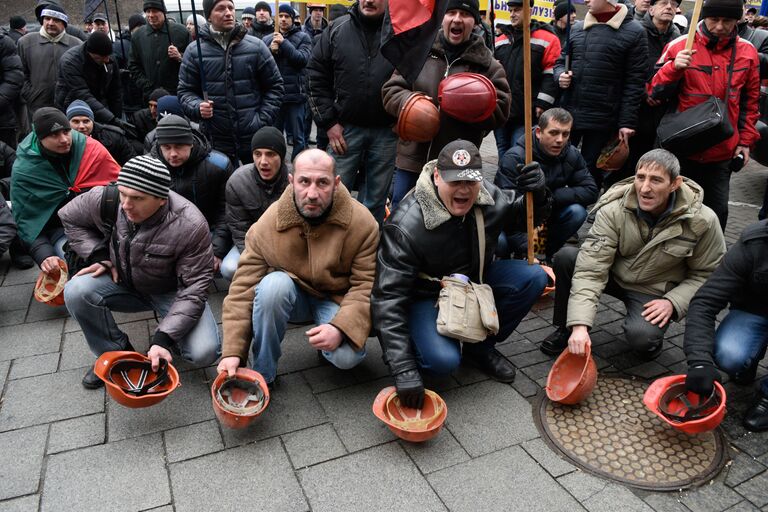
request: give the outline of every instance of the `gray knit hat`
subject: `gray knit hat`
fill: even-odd
[[[149,155],[142,155],[130,159],[122,168],[117,179],[117,184],[135,190],[143,192],[165,200],[168,196],[169,188],[171,181],[170,173],[163,163],[156,158]]]
[[[156,139],[158,144],[194,144],[194,139],[191,127],[187,120],[177,115],[171,114],[165,116],[158,122],[156,130]]]

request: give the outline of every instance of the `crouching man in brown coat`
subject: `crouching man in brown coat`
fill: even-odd
[[[365,356],[364,344],[371,330],[370,295],[374,279],[379,232],[378,224],[365,207],[352,198],[335,171],[335,161],[323,151],[310,149],[297,156],[288,186],[282,195],[247,232],[244,249],[223,307],[224,348],[218,370],[233,375],[237,368],[247,363],[249,346],[252,353],[253,369],[261,373],[270,385],[274,380],[287,323],[312,320],[317,324],[305,333],[310,346],[338,368],[349,369],[360,363]]]

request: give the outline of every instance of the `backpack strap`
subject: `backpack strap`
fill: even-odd
[[[119,192],[116,183],[112,182],[104,187],[101,200],[100,212],[100,216],[102,220],[102,226],[106,234],[107,241],[111,238],[117,218],[117,212],[119,204]]]

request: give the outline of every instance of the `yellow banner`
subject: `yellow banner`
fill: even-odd
[[[554,16],[554,0],[535,0],[532,10],[532,19],[544,22],[551,22]],[[509,11],[505,0],[492,0],[494,3],[494,8],[496,20],[502,20],[509,21]],[[489,13],[490,0],[480,0],[480,9]]]

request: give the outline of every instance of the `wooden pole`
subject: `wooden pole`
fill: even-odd
[[[684,48],[687,50],[691,50],[693,45],[696,31],[700,16],[701,7],[702,7],[703,0],[696,0],[693,13],[691,19],[689,26],[689,31],[687,35],[686,47]]]
[[[525,140],[525,165],[529,164],[532,160],[532,116],[533,112],[532,97],[531,70],[531,36],[530,32],[531,10],[529,0],[523,0],[523,30],[524,84]],[[526,192],[525,196],[527,228],[527,259],[529,265],[534,263],[534,249],[533,245],[534,233],[533,206],[533,192]]]

